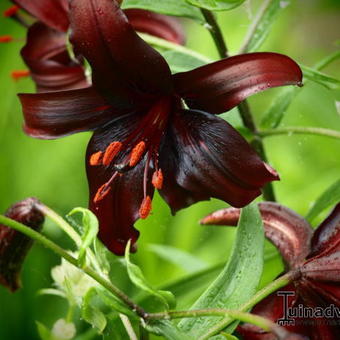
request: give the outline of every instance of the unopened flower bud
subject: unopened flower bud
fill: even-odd
[[[28,252],[32,246],[33,242],[30,238],[19,232],[6,226],[0,224],[0,284],[1,284],[13,291],[17,290],[20,286],[20,278],[19,276],[23,262]],[[5,216],[23,224],[37,231],[41,230],[44,220],[44,215],[37,210],[36,205],[39,201],[35,198],[28,198],[15,204],[6,212]]]

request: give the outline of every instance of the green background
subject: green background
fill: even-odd
[[[9,33],[20,40],[0,46],[0,211],[4,212],[12,203],[30,196],[35,196],[62,215],[76,206],[86,207],[88,194],[84,168],[84,154],[90,134],[84,133],[53,141],[34,140],[22,133],[22,113],[16,93],[33,91],[33,84],[29,78],[14,82],[9,75],[12,70],[25,69],[19,55],[25,33],[24,29],[8,19],[0,18],[0,36]],[[142,232],[138,245],[139,249],[134,259],[142,268],[147,278],[155,285],[161,285],[187,274],[187,271],[161,258],[150,249],[150,244],[166,244],[188,252],[200,259],[204,265],[212,265],[226,260],[233,240],[234,230],[226,228],[203,227],[198,224],[199,219],[218,208],[226,207],[225,203],[214,200],[200,203],[172,217],[166,204],[157,196],[154,201],[153,215],[148,219],[137,223],[137,228]],[[281,181],[274,184],[279,202],[304,215],[315,200],[327,187],[340,177],[340,141],[320,136],[296,135],[269,137],[264,141],[271,165],[280,173]],[[339,40],[340,0],[297,0],[282,12],[261,50],[284,53],[301,63],[311,66],[338,48]],[[23,289],[13,294],[0,287],[0,340],[38,339],[35,324],[36,319],[50,327],[55,320],[65,316],[66,303],[58,297],[36,295],[39,289],[51,287],[50,269],[59,262],[58,258],[37,244],[26,260],[22,275]],[[335,100],[340,101],[340,92],[327,90],[320,85],[309,82],[291,106],[281,126],[315,126],[340,130],[340,114],[336,111]],[[226,38],[231,53],[236,53],[246,32],[252,16],[261,1],[251,1],[237,9],[219,14],[218,18]],[[183,20],[188,36],[188,46],[213,58],[218,58],[207,30],[195,23]],[[249,101],[258,122],[279,90],[275,89],[252,97]],[[186,293],[184,285],[176,290],[180,298],[179,307],[187,307],[209,281],[205,281],[203,285]],[[280,260],[276,257],[267,262],[263,282],[276,276],[283,269]],[[69,246],[61,232],[48,220],[43,231],[61,245]],[[126,283],[123,271],[114,272],[115,282],[128,292],[130,288]],[[339,60],[324,70],[332,76],[340,78]],[[236,111],[223,115],[237,125],[239,121]],[[10,6],[9,1],[1,1],[0,11]],[[80,329],[86,327],[80,323],[76,326]]]

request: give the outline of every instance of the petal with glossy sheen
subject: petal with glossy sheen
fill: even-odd
[[[340,248],[336,252],[314,258],[312,258],[308,261],[300,268],[301,272],[306,278],[319,281],[325,281],[340,282]]]
[[[312,252],[309,257],[311,257],[326,251],[328,252],[331,248],[340,246],[340,203],[338,203],[331,213],[319,227],[315,230],[312,240]]]
[[[259,53],[253,53],[234,56],[206,65],[202,66],[191,71],[180,73],[174,75],[175,87],[177,93],[184,98],[189,107],[217,114],[230,110],[249,96],[269,88],[286,85],[301,85],[302,77],[302,72],[298,65],[291,59],[284,55],[274,53],[263,52]]]
[[[307,256],[310,250],[310,241],[312,236],[313,230],[305,219],[297,214],[292,210],[274,202],[265,202],[258,204],[264,225],[266,237],[278,248],[285,262],[292,268],[300,264],[303,259]],[[233,208],[227,208],[215,212],[202,219],[201,223],[211,225],[237,225],[241,210]]]
[[[128,9],[123,11],[128,19],[130,23],[136,31],[149,34],[169,41],[175,43],[183,45],[185,42],[185,35],[181,25],[178,20],[172,17],[149,11],[140,9]]]
[[[68,0],[11,0],[15,3],[40,21],[41,21],[50,27],[60,31],[66,32],[68,28],[69,24],[68,15]]]
[[[70,19],[72,31],[71,40],[77,53],[83,55],[91,64],[93,72],[93,84],[108,96],[112,95],[117,89],[116,83],[120,82],[120,87],[127,87],[131,90],[142,95],[168,95],[172,89],[172,82],[169,67],[162,56],[139,37],[116,2],[111,0],[70,0]]]
[[[65,33],[57,31],[46,26],[45,24],[39,22],[29,27],[27,38],[27,43],[20,52],[25,62],[30,69],[30,73],[37,86],[38,92],[43,92],[65,90],[69,89],[82,88],[89,86],[85,76],[83,67],[78,63],[72,61],[68,55],[66,45],[66,37]]]
[[[108,145],[114,141],[123,141],[135,129],[138,118],[128,117],[111,124],[99,131],[95,132],[89,144],[87,152],[87,172],[90,194],[90,202],[89,207],[96,215],[99,221],[99,236],[108,249],[118,255],[123,255],[127,241],[131,239],[132,246],[136,242],[139,233],[133,226],[134,222],[139,218],[139,209],[144,197],[143,190],[143,185],[145,161],[146,156],[137,166],[117,177],[113,181],[110,187],[110,191],[103,199],[96,203],[92,202],[99,188],[108,181],[115,171],[114,167],[111,165],[107,167],[103,166],[90,166],[89,161],[90,156],[99,151],[105,150]],[[152,170],[149,170],[148,177],[147,194],[152,198],[154,190],[151,183]]]
[[[191,197],[213,197],[221,199],[235,206],[240,207],[247,204],[260,194],[260,188],[268,182],[279,179],[276,172],[264,163],[241,135],[225,121],[215,116],[203,112],[191,110],[182,110],[173,114],[170,128],[166,137],[167,151],[160,150],[160,164],[165,178],[174,176],[177,184],[190,193]],[[161,192],[167,201],[174,201],[174,197],[182,191],[172,190],[171,186],[164,186]],[[169,164],[168,157],[172,157],[172,164],[176,164],[175,172]],[[183,207],[189,204],[184,205],[183,199],[178,198]],[[181,208],[176,206],[174,210]]]
[[[23,108],[23,112],[25,121],[24,130],[28,135],[38,138],[47,139],[57,138],[78,132],[93,130],[127,113],[125,108],[115,108],[109,105],[109,103],[92,88],[81,89],[66,91],[52,92],[36,94],[18,94]]]

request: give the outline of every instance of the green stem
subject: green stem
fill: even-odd
[[[210,11],[206,9],[201,9],[201,11],[208,25],[207,27],[210,32],[218,51],[221,58],[225,58],[228,57],[228,51],[227,46],[223,37],[222,31],[221,31],[220,27],[217,22],[214,14]]]
[[[114,295],[120,299],[132,310],[136,312],[139,316],[144,317],[145,311],[140,307],[133,302],[127,295],[105,278],[92,269],[88,267],[80,268],[77,260],[58,245],[41,234],[23,224],[2,215],[0,215],[0,223],[16,230],[22,233],[46,247],[53,251],[58,255],[66,260],[95,280]]]
[[[163,39],[152,36],[148,34],[142,33],[138,33],[140,37],[144,40],[149,44],[160,49],[171,50],[179,52],[200,60],[204,63],[211,63],[212,61],[211,59],[201,54],[183,46],[168,41]]]
[[[248,51],[249,45],[253,37],[253,36],[262,20],[262,19],[268,8],[271,4],[272,0],[265,0],[257,13],[255,18],[250,26],[243,43],[239,51],[239,54],[245,53]]]
[[[340,139],[340,132],[338,131],[324,128],[312,127],[288,127],[284,128],[281,128],[264,130],[258,131],[258,135],[262,137],[268,137],[278,135],[284,135],[303,134],[316,135],[329,137],[333,138]]]
[[[291,271],[286,274],[282,276],[265,287],[258,292],[249,300],[239,308],[239,312],[244,312],[249,310],[266,297],[277,290],[285,286],[295,279],[296,279],[299,273],[295,271]],[[219,322],[209,330],[208,330],[206,334],[198,340],[205,340],[221,331],[234,321],[235,318],[228,316]]]
[[[225,316],[245,322],[253,324],[263,329],[268,332],[272,332],[280,338],[283,338],[284,335],[288,335],[288,331],[269,320],[263,317],[249,313],[236,310],[221,309],[215,308],[211,308],[207,309],[203,309],[186,311],[169,311],[158,313],[147,314],[147,320],[158,320],[162,319],[167,320],[181,318],[195,318],[203,316]]]
[[[258,131],[251,110],[247,101],[243,100],[238,106],[238,109],[244,126],[248,128],[255,136],[252,145],[263,161],[267,163],[268,161],[264,147],[263,142],[261,138],[257,133]],[[228,57],[227,46],[224,39],[219,26],[214,16],[210,11],[201,9],[202,13],[205,17],[208,23],[211,28],[209,30],[212,36],[220,56],[222,58]],[[274,201],[276,200],[273,186],[271,181],[264,186],[262,190],[263,198],[267,201]]]

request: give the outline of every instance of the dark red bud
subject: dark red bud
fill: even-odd
[[[30,238],[19,232],[6,226],[0,224],[0,283],[14,292],[16,290],[20,287],[20,277],[19,277],[22,265],[27,254],[32,246],[33,242]],[[36,205],[39,201],[35,198],[27,198],[11,206],[4,216],[6,216],[31,228],[37,231],[41,230],[44,220],[44,215],[37,210]]]

